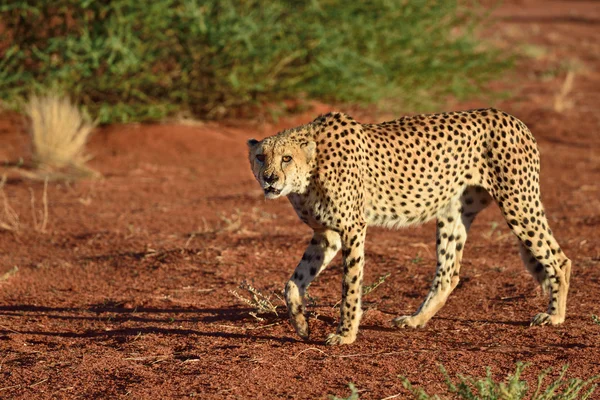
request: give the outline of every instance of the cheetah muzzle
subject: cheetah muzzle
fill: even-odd
[[[520,255],[528,270],[550,296],[547,311],[537,314],[531,321],[532,325],[559,324],[564,321],[572,262],[564,255],[550,229],[540,197],[539,178],[539,154],[536,142],[528,128],[515,117],[493,108],[407,117],[379,124],[361,124],[341,112],[322,115],[309,124],[284,131],[260,141],[252,139],[248,143],[251,168],[267,199],[287,196],[301,220],[314,230],[313,238],[285,288],[285,297],[291,322],[301,338],[308,339],[309,331],[303,300],[306,289],[341,249],[343,257],[343,277],[339,324],[336,332],[329,335],[326,341],[328,345],[347,344],[355,341],[362,313],[361,304],[365,238],[368,225],[397,228],[425,222],[434,218],[437,222],[437,269],[429,292],[415,314],[394,318],[393,323],[399,327],[422,327],[435,315],[458,284],[461,259],[468,231],[477,214],[494,201],[498,204],[509,227],[518,238]]]

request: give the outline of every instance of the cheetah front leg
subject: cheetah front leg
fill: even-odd
[[[436,274],[428,294],[416,313],[410,316],[403,316],[395,318],[392,322],[399,327],[423,327],[444,305],[449,295],[458,283],[458,275],[460,259],[467,232],[464,220],[461,216],[461,202],[455,199],[439,214],[436,233],[437,237],[437,265]]]
[[[343,231],[342,236],[343,271],[342,290],[342,298],[340,306],[340,321],[336,333],[329,334],[326,340],[326,345],[336,345],[353,343],[356,339],[360,320],[362,313],[361,302],[364,260],[364,245],[366,233],[366,224],[357,223],[350,229]]]
[[[315,231],[313,237],[300,262],[294,272],[291,278],[287,283],[285,289],[285,297],[288,309],[290,320],[296,331],[302,339],[307,340],[309,336],[309,327],[305,315],[304,294],[308,286],[316,277],[331,261],[335,256],[341,247],[340,240],[340,236],[337,232],[330,230]]]

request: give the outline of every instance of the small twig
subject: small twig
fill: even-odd
[[[253,327],[243,327],[230,325],[216,324],[214,326],[224,327],[226,328],[244,330],[253,330],[262,329],[281,324],[284,321],[278,321],[270,324]]]
[[[14,210],[11,206],[7,197],[4,191],[4,187],[7,180],[6,174],[5,173],[0,181],[0,195],[2,199],[5,219],[0,220],[0,228],[6,230],[18,233],[20,229],[20,223],[18,214]],[[6,221],[3,220],[6,219]]]
[[[360,357],[375,356],[386,355],[384,356],[402,354],[407,352],[408,350],[404,351],[387,352],[371,353],[358,354],[338,355],[331,355],[331,357],[344,358],[351,358]]]
[[[201,360],[197,358],[193,359],[187,359],[181,363],[183,364],[185,363],[198,362]]]
[[[267,328],[273,326],[278,325],[282,323],[282,321],[278,321],[273,323],[265,325],[253,327],[245,327],[242,329],[249,330],[254,330]]]
[[[311,347],[312,348],[308,348],[301,351],[299,353],[292,357],[289,358],[294,359],[296,359],[303,353],[310,350],[314,350],[326,355],[327,353],[324,351],[317,348]]]
[[[0,388],[0,391],[8,390],[14,388],[19,388],[21,387],[20,383],[19,385],[15,385],[2,388]]]
[[[217,324],[212,325],[214,326],[227,328],[234,329],[243,329],[245,328],[231,325]]]
[[[41,227],[40,231],[45,233],[46,229],[48,220],[48,197],[47,193],[48,183],[48,178],[47,176],[44,182],[44,188],[42,197],[43,211],[43,215]]]
[[[3,325],[0,325],[0,328],[5,329],[11,332],[15,333],[20,334],[20,332],[14,330],[7,327]]]
[[[49,378],[45,378],[47,379],[44,379],[40,381],[29,386],[29,388],[32,388],[45,382],[48,381]]]
[[[132,357],[124,358],[124,360],[129,360],[140,361],[152,359],[163,358],[167,357],[168,359],[168,356],[164,355],[159,355],[155,356],[150,356],[136,357]]]
[[[37,216],[35,204],[35,195],[33,190],[30,186],[29,188],[30,196],[31,210],[33,222],[34,229],[36,229],[37,231],[38,225]]]
[[[10,351],[9,353],[7,353],[0,363],[0,372],[2,369],[2,367],[6,359],[10,355]]]
[[[387,397],[380,399],[383,400],[388,400],[400,397],[403,394],[401,393]]]
[[[184,249],[186,249],[190,243],[196,236],[196,235],[194,232],[190,234],[190,236],[184,245]]]

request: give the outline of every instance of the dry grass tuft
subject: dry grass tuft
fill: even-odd
[[[15,266],[0,276],[0,283],[5,281],[7,280],[16,274],[19,270],[20,269],[16,266]]]
[[[36,210],[35,199],[35,195],[32,188],[29,188],[30,194],[31,207],[33,224],[34,229],[39,232],[45,233],[46,231],[48,220],[48,198],[47,194],[48,182],[48,178],[44,182],[44,187],[42,195],[42,210],[38,219],[38,210]]]
[[[15,211],[10,204],[8,199],[4,191],[4,187],[7,179],[7,175],[3,175],[2,179],[0,181],[0,198],[2,202],[2,216],[0,219],[0,229],[1,229],[13,232],[19,232],[21,225],[18,214]]]
[[[273,314],[278,317],[277,307],[271,300],[271,296],[266,295],[261,292],[245,281],[243,281],[238,287],[247,294],[249,298],[242,295],[235,290],[229,290],[229,292],[242,302],[254,309],[249,314],[258,320],[262,321],[265,320],[257,315],[260,314]],[[284,302],[280,299],[279,299],[282,303]]]
[[[91,157],[85,153],[84,147],[94,127],[93,123],[84,115],[79,110],[67,97],[60,97],[56,95],[38,96],[33,95],[30,99],[25,109],[30,121],[30,133],[32,141],[34,163],[38,169],[50,174],[55,173],[64,178],[66,173],[58,171],[67,170],[70,177],[99,175],[84,165]]]
[[[573,100],[569,96],[573,88],[573,84],[575,76],[575,72],[573,70],[569,70],[567,73],[564,81],[559,92],[555,95],[554,102],[553,106],[555,111],[561,113],[573,107]]]
[[[22,224],[18,214],[11,205],[4,191],[4,188],[7,178],[4,174],[0,180],[0,198],[2,210],[0,212],[0,230],[5,230],[19,234],[21,230],[26,226]],[[29,188],[30,194],[30,199],[32,218],[32,228],[36,231],[42,233],[46,233],[48,224],[48,179],[45,179],[42,195],[42,209],[37,211],[35,195],[33,189]]]

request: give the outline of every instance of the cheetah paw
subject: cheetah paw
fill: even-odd
[[[550,321],[550,315],[546,313],[538,313],[538,314],[534,316],[530,324],[530,326],[541,326],[546,325],[551,322]]]
[[[396,327],[401,328],[407,327],[414,328],[419,328],[424,326],[426,324],[421,324],[417,322],[415,317],[413,316],[401,316],[399,317],[395,318],[391,321]]]
[[[538,313],[538,314],[534,316],[530,324],[530,326],[541,326],[550,324],[551,325],[557,325],[563,322],[564,322],[564,318],[561,318],[557,315],[551,315],[547,313]]]
[[[350,344],[354,342],[355,341],[355,337],[349,336],[343,336],[339,334],[335,334],[331,333],[333,334],[329,334],[325,342],[325,344],[329,346],[333,346],[345,344]]]
[[[290,318],[290,320],[298,335],[304,340],[308,340],[310,332],[308,323],[304,315],[300,314],[298,315]]]

